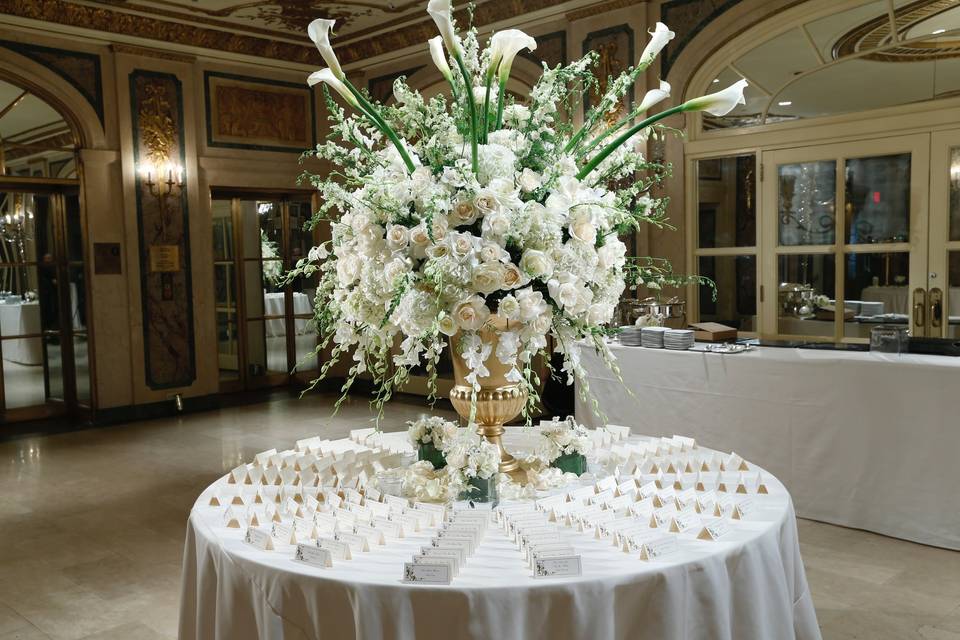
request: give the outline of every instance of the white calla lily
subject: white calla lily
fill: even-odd
[[[452,9],[451,0],[429,0],[428,4],[427,11],[436,24],[446,46],[449,52],[456,57],[462,56],[463,52],[460,42],[455,30],[452,19]]]
[[[744,91],[749,82],[742,79],[725,89],[718,92],[690,100],[683,105],[683,111],[704,111],[718,117],[725,116],[738,105],[745,104]]]
[[[434,63],[440,71],[444,78],[448,81],[452,81],[452,71],[448,63],[448,59],[443,47],[443,37],[438,35],[432,38],[428,41],[429,45],[430,53]]]
[[[346,102],[355,108],[360,109],[360,104],[356,98],[342,80],[336,76],[332,70],[327,68],[316,71],[309,75],[307,81],[308,85],[312,87],[322,82],[327,84],[343,97]]]
[[[335,76],[342,79],[344,77],[344,73],[330,43],[329,36],[333,28],[335,21],[328,19],[316,19],[309,24],[308,29],[308,35],[315,44],[320,52],[322,57]]]
[[[499,64],[499,76],[501,83],[505,82],[509,76],[513,61],[522,49],[535,50],[537,46],[536,40],[519,29],[508,29],[495,33],[490,40],[491,55],[491,67],[495,64]]]
[[[641,55],[639,63],[649,65],[667,44],[671,40],[675,37],[675,33],[668,28],[665,24],[657,21],[654,31],[649,32],[651,38]]]
[[[641,113],[645,112],[658,103],[670,96],[671,85],[661,79],[659,88],[648,91],[644,96],[640,104],[636,109],[636,113]]]

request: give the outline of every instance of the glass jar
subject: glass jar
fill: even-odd
[[[870,341],[870,350],[882,353],[891,353],[900,354],[908,351],[909,334],[906,326],[898,325],[881,325],[871,328]]]
[[[579,476],[587,471],[587,461],[584,455],[576,453],[563,454],[552,461],[550,466],[559,469],[565,473],[573,473]]]
[[[443,469],[446,465],[446,461],[442,451],[437,448],[433,443],[420,443],[418,446],[418,460],[423,461],[429,461],[433,466],[435,470]]]
[[[496,473],[489,478],[485,479],[476,477],[468,479],[467,487],[459,496],[459,500],[471,501],[475,503],[492,503],[496,504],[498,502],[497,479]]]

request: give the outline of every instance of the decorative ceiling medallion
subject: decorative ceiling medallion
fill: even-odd
[[[960,57],[960,41],[954,40],[933,39],[894,47],[881,51],[864,55],[861,59],[888,62],[924,61]],[[893,41],[889,17],[884,14],[853,29],[839,38],[832,51],[833,58],[838,59],[856,53],[890,45]],[[897,33],[902,35],[915,25],[946,11],[957,8],[957,0],[919,0],[896,10],[895,18]]]

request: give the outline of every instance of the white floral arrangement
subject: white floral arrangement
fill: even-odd
[[[588,429],[584,426],[579,424],[572,418],[562,421],[555,417],[552,421],[541,427],[540,432],[543,437],[538,447],[537,454],[548,464],[563,455],[574,454],[587,455],[592,449],[593,444]]]
[[[277,286],[283,278],[283,267],[277,247],[276,243],[270,240],[262,228],[260,232],[261,254],[261,258],[264,259],[263,266],[263,277],[265,281],[271,285]]]
[[[571,383],[583,374],[576,342],[587,338],[616,372],[615,363],[603,339],[625,287],[679,285],[691,280],[672,274],[667,262],[629,256],[619,236],[632,233],[644,223],[664,225],[666,201],[649,195],[669,169],[646,159],[640,149],[648,137],[672,130],[657,123],[672,114],[696,111],[724,115],[743,101],[744,80],[719,92],[646,116],[647,111],[670,96],[670,85],[662,82],[612,126],[606,119],[620,107],[622,98],[675,34],[659,22],[636,65],[611,81],[578,125],[574,117],[594,81],[595,52],[569,65],[545,68],[523,104],[506,93],[514,57],[537,46],[535,39],[516,29],[497,31],[483,48],[474,27],[459,35],[449,0],[430,0],[427,8],[441,34],[428,42],[431,57],[450,87],[449,94],[426,99],[400,78],[393,84],[394,105],[379,105],[350,83],[329,43],[334,20],[317,19],[307,29],[328,67],[312,73],[308,84],[322,84],[332,124],[329,139],[305,155],[325,160],[331,168],[327,176],[304,175],[320,191],[322,204],[312,223],[329,220],[333,238],[299,262],[292,275],[319,276],[315,309],[321,349],[331,348],[317,383],[342,356],[353,360],[343,391],[345,397],[357,376],[368,371],[378,391],[372,403],[380,410],[413,367],[425,366],[434,396],[438,362],[446,345],[445,336],[459,335],[475,389],[491,354],[510,368],[509,380],[525,384],[529,393],[528,409],[536,405],[539,380],[530,362],[548,349],[549,335]],[[499,341],[496,351],[477,332],[494,327]],[[335,93],[351,111],[350,115],[332,97]]]
[[[408,434],[411,444],[415,447],[422,444],[433,444],[438,450],[442,450],[444,443],[456,434],[458,428],[456,423],[437,416],[429,416],[408,422]]]
[[[406,468],[403,475],[402,490],[403,495],[419,501],[436,502],[446,502],[450,497],[448,491],[448,475],[445,470],[436,471],[429,461],[419,461]]]
[[[482,437],[474,429],[458,428],[454,434],[444,437],[442,450],[447,464],[442,470],[434,470],[432,464],[426,461],[420,461],[408,467],[404,474],[403,487],[404,495],[418,499],[434,501],[443,501],[456,499],[460,494],[469,489],[469,479],[476,478],[487,480],[498,476],[500,457],[499,448]],[[510,478],[504,476],[508,483]]]

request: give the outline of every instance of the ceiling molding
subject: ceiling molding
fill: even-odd
[[[566,14],[566,18],[571,22],[591,17],[619,9],[626,8],[639,4],[646,0],[611,0],[600,4],[572,11]]]
[[[127,54],[142,57],[148,57],[190,64],[194,63],[198,58],[192,55],[146,47],[121,43],[111,43],[111,50],[115,53]]]

